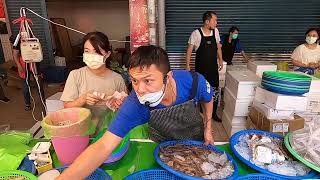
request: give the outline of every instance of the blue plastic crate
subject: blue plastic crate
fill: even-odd
[[[273,176],[265,174],[248,174],[250,175],[240,176],[235,179],[238,180],[282,180],[282,178],[280,178]]]
[[[242,135],[249,134],[253,133],[267,136],[283,140],[283,137],[277,134],[269,132],[258,130],[243,130],[234,134],[230,139],[230,147],[233,152],[237,158],[247,165],[253,169],[262,173],[266,174],[280,178],[285,179],[305,179],[310,178],[316,175],[315,171],[311,170],[309,173],[304,176],[287,176],[274,173],[266,170],[257,166],[249,161],[245,159],[238,153],[234,147],[238,142],[239,139]]]
[[[105,171],[100,168],[97,168],[91,175],[85,178],[85,180],[112,180],[111,176],[108,175]],[[57,169],[61,174],[63,171],[64,170],[69,166],[61,166],[63,167],[54,168]]]
[[[123,179],[126,180],[183,180],[178,177],[165,170],[161,169],[147,169],[149,170],[145,170],[134,173],[130,175]]]
[[[28,157],[25,157],[21,163],[18,169],[18,170],[25,171],[29,172],[30,173],[35,175],[36,173],[36,169],[34,164],[33,161],[29,160]]]
[[[154,152],[154,157],[157,163],[163,168],[173,174],[183,179],[192,180],[203,180],[203,178],[197,177],[193,177],[173,169],[169,166],[162,162],[162,161],[159,156],[160,148],[162,147],[179,144],[202,147],[207,149],[212,150],[219,153],[226,153],[227,156],[229,161],[231,161],[232,164],[234,168],[234,170],[233,174],[229,177],[225,178],[227,180],[231,180],[235,178],[238,174],[238,168],[236,163],[229,154],[223,151],[218,149],[214,146],[210,145],[206,145],[202,142],[189,140],[177,140],[175,141],[168,141],[160,143],[156,148]]]

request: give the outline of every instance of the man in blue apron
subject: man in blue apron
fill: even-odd
[[[217,14],[212,11],[208,11],[204,13],[202,18],[203,22],[203,26],[193,31],[189,39],[187,52],[186,54],[187,70],[190,70],[190,65],[191,55],[194,48],[196,50],[195,67],[195,71],[203,75],[213,88],[214,92],[214,107],[212,116],[215,121],[221,122],[221,119],[217,115],[217,111],[219,96],[219,70],[221,70],[223,66],[222,53],[221,48],[219,31],[216,27],[217,23]],[[219,63],[217,62],[219,58]]]
[[[103,163],[118,145],[122,139],[130,130],[139,125],[149,122],[150,129],[149,134],[151,139],[158,142],[177,139],[179,140],[190,139],[203,141],[207,144],[213,144],[214,142],[211,123],[213,103],[213,91],[210,85],[201,74],[194,72],[178,70],[171,71],[167,53],[163,49],[153,46],[141,46],[131,55],[129,63],[129,72],[134,91],[125,99],[116,116],[109,127],[108,131],[95,143],[88,147],[62,175],[57,179],[82,179],[87,176]],[[203,118],[200,114],[197,107],[197,102],[203,106]]]

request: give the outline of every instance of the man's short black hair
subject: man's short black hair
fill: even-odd
[[[142,68],[149,67],[154,64],[155,65],[156,65],[159,70],[165,75],[170,71],[170,65],[167,52],[163,49],[159,47],[152,45],[148,45],[150,46],[141,46],[139,47],[134,51],[130,57],[129,62],[129,69],[138,67]]]
[[[213,11],[207,11],[203,14],[202,19],[204,24],[206,20],[210,20],[213,16],[213,15],[217,16],[217,13]]]

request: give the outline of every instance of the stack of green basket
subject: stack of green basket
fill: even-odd
[[[312,78],[308,76],[305,75],[292,72],[280,71],[267,71],[263,73],[262,81],[261,83],[264,88],[270,91],[277,93],[291,95],[301,95],[306,93],[309,92],[311,82]]]

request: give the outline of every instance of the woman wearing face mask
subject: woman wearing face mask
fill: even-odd
[[[319,29],[315,28],[309,28],[305,34],[306,36],[306,40],[305,38],[306,43],[302,44],[297,47],[296,47],[291,56],[292,62],[295,67],[295,70],[298,71],[312,75],[316,69],[320,67],[320,46],[318,45],[319,39]]]
[[[85,107],[90,109],[93,115],[95,122],[98,122],[98,130],[105,128],[109,122],[100,121],[105,119],[107,113],[111,113],[110,109],[107,108],[105,98],[114,94],[114,92],[126,92],[125,82],[121,76],[106,67],[106,60],[110,57],[111,51],[109,41],[107,36],[100,32],[92,32],[83,37],[83,43],[84,50],[83,57],[83,61],[87,66],[71,71],[68,77],[61,99],[64,103],[64,108],[77,107]],[[122,101],[118,101],[113,104],[113,108],[117,109],[121,105]]]
[[[235,26],[232,26],[229,30],[228,34],[226,34],[221,36],[222,52],[223,59],[226,63],[227,61],[227,65],[232,65],[232,60],[235,52],[237,53],[241,53],[241,54],[246,62],[250,61],[249,60],[243,49],[243,47],[238,37],[239,33],[239,29]]]

